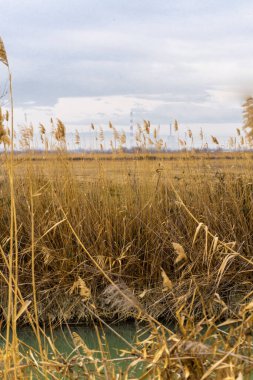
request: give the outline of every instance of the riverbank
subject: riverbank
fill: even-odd
[[[187,155],[178,162],[161,161],[152,163],[148,160],[118,163],[113,161],[105,164],[99,160],[90,163],[70,161],[61,153],[57,158],[45,163],[37,163],[27,157],[15,166],[15,177],[14,181],[18,252],[18,274],[20,291],[27,302],[31,301],[29,308],[33,314],[31,270],[34,264],[38,317],[41,322],[54,323],[79,321],[91,323],[95,314],[108,321],[123,320],[137,317],[140,308],[155,318],[168,322],[176,319],[176,311],[183,307],[191,307],[195,318],[200,319],[206,314],[221,318],[237,316],[242,303],[246,302],[253,289],[251,272],[252,268],[252,191],[251,174],[252,164],[247,155],[235,164],[226,158],[218,161],[193,160]],[[1,262],[2,272],[6,273],[4,260],[10,249],[9,231],[10,227],[10,195],[6,165],[3,160],[1,172],[2,177],[0,226],[2,233],[2,251]],[[7,312],[8,285],[2,276],[1,281],[1,302],[3,320]],[[137,309],[122,299],[121,291],[127,292],[133,303],[138,305]],[[28,322],[25,312],[20,321]],[[223,310],[223,302],[226,306],[225,314]]]

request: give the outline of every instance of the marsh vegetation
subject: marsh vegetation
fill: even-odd
[[[155,136],[157,148],[151,152],[148,148],[151,124],[145,120],[137,137],[138,149],[135,153],[124,153],[125,137],[111,125],[115,139],[110,153],[90,153],[67,153],[65,126],[61,120],[51,121],[51,145],[46,125],[40,125],[39,129],[44,152],[36,152],[33,148],[34,126],[24,126],[21,136],[23,154],[14,153],[15,136],[12,106],[10,113],[1,111],[1,140],[4,149],[1,155],[0,232],[0,302],[3,345],[0,352],[1,376],[5,379],[132,379],[137,377],[143,379],[250,379],[252,367],[253,282],[252,278],[253,214],[252,152],[242,149],[246,139],[250,145],[250,135],[246,134],[236,152],[212,152],[203,150],[195,151],[192,146],[179,152],[169,153],[162,149],[164,143]],[[72,342],[71,355],[59,351],[53,339],[55,327],[79,322],[95,327],[98,349],[91,348],[79,333],[70,331]],[[108,329],[125,343],[126,348],[116,357],[111,358],[106,338]],[[136,321],[136,338],[130,342],[113,327],[116,322]],[[26,344],[17,332],[22,325],[30,326],[34,334],[35,346]],[[0,52],[2,63],[10,68],[2,41]],[[213,135],[214,144],[219,145],[218,139]],[[178,141],[185,149],[186,143]],[[128,365],[119,366],[119,361]]]

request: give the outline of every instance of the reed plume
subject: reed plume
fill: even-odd
[[[75,144],[79,146],[80,144],[80,135],[77,129],[75,131]]]
[[[1,62],[5,65],[9,67],[8,59],[4,44],[2,39],[0,36],[0,62]]]
[[[242,106],[243,108],[243,115],[244,123],[242,128],[245,132],[246,136],[246,138],[251,146],[253,142],[253,96],[252,98],[251,96],[247,98]]]
[[[44,143],[44,139],[46,131],[46,130],[45,126],[41,123],[40,122],[39,126],[41,141],[43,143]]]
[[[10,138],[7,132],[7,130],[4,125],[4,115],[2,113],[2,109],[0,106],[0,144],[3,143],[5,147],[10,145]]]
[[[217,145],[219,145],[219,141],[218,140],[215,136],[211,135],[212,142]]]
[[[57,126],[55,132],[55,137],[58,142],[62,142],[65,143],[66,141],[66,128],[63,122],[59,119],[57,119]]]
[[[179,129],[178,121],[176,119],[174,122],[174,130],[177,132]]]

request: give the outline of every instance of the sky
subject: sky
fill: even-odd
[[[51,116],[61,118],[70,130],[86,131],[91,122],[98,125],[107,125],[110,119],[116,126],[128,126],[131,110],[135,121],[149,119],[152,124],[167,125],[175,119],[182,125],[213,130],[218,134],[228,134],[242,124],[241,104],[244,98],[253,93],[253,43],[253,2],[249,0],[109,0],[12,0],[0,1],[1,8],[0,21],[0,34],[4,41],[10,63],[13,79],[16,122],[22,123],[25,117],[36,124],[40,121],[47,123]]]

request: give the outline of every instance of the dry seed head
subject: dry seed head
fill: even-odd
[[[79,289],[80,295],[84,300],[88,300],[91,296],[91,292],[89,288],[87,286],[83,279],[81,277],[77,278],[79,279]]]
[[[0,38],[0,61],[7,66],[9,66],[8,61],[7,55],[3,41],[1,37]]]
[[[54,122],[52,117],[50,118],[51,130],[51,135],[53,136],[55,132],[55,127]]]
[[[242,107],[243,107],[243,114],[244,124],[242,128],[246,133],[246,137],[249,143],[251,144],[253,140],[253,99],[252,97],[248,97]]]
[[[39,125],[40,133],[40,135],[42,143],[44,143],[44,136],[46,132],[46,130],[43,124],[41,122]]]
[[[219,145],[219,141],[218,140],[215,136],[211,136],[212,142],[217,145]]]
[[[187,256],[183,247],[179,243],[173,242],[172,245],[174,249],[177,254],[177,257],[174,262],[175,264],[181,261],[182,260],[187,260]]]
[[[133,290],[126,285],[123,281],[119,281],[115,283],[108,285],[105,289],[102,294],[102,300],[103,304],[113,312],[123,314],[124,316],[129,315],[133,315],[137,318],[137,311],[141,312],[140,311],[142,307],[138,299],[134,294]]]
[[[21,148],[26,149],[30,149],[31,143],[33,139],[33,127],[31,123],[29,127],[28,126],[21,129],[21,135],[20,144]]]
[[[76,128],[75,133],[75,143],[76,145],[80,145],[80,136],[78,131]]]
[[[124,145],[126,142],[126,135],[124,131],[121,135],[120,140],[121,145]]]
[[[234,139],[231,137],[229,137],[228,144],[228,145],[231,150],[234,146]]]
[[[79,291],[78,292],[84,301],[85,301],[89,300],[91,296],[91,292],[89,288],[87,286],[84,280],[79,276],[77,280],[73,283],[72,287],[69,289],[69,293],[70,295],[74,293],[75,291]]]
[[[0,108],[0,137],[4,132],[4,118],[3,116],[1,106]]]
[[[180,146],[186,146],[186,141],[181,139],[178,139]]]
[[[63,123],[60,119],[57,119],[57,127],[55,133],[55,137],[57,141],[65,142],[66,133],[66,129],[64,124]]]
[[[49,146],[48,139],[46,136],[45,141],[45,150],[48,151]]]
[[[1,106],[0,109],[0,144],[2,143],[5,145],[3,146],[10,145],[10,139],[7,133],[7,131],[4,125],[4,115],[3,117]]]
[[[1,143],[3,143],[5,147],[6,146],[9,146],[11,142],[10,138],[7,134],[3,136],[2,135],[0,142]]]
[[[171,280],[169,278],[165,271],[164,271],[162,267],[161,270],[161,274],[163,281],[163,291],[173,290],[172,289],[173,285]]]
[[[39,124],[40,134],[43,135],[46,133],[46,130],[43,124],[41,123]]]
[[[191,129],[188,129],[188,134],[189,138],[192,138],[193,136]]]
[[[150,122],[145,120],[144,121],[144,130],[148,135],[150,132]]]
[[[180,351],[185,353],[185,354],[187,353],[193,356],[199,355],[202,354],[200,355],[206,354],[204,355],[210,354],[211,351],[209,347],[206,345],[200,342],[188,340],[184,340],[186,341],[183,341],[180,347]]]
[[[119,140],[120,138],[120,136],[116,128],[114,126],[113,128],[113,132],[114,140]]]
[[[100,127],[99,135],[99,139],[101,142],[104,141],[104,132],[102,127]]]
[[[72,332],[72,336],[74,344],[75,344],[75,348],[81,348],[83,351],[85,355],[85,357],[89,358],[90,360],[94,360],[93,351],[89,349],[89,348],[85,343],[81,337],[75,332]]]
[[[164,142],[162,141],[164,140],[160,139],[156,142],[155,146],[157,150],[161,150]]]
[[[174,122],[174,130],[177,131],[178,131],[179,127],[178,122],[176,119]]]
[[[157,129],[155,127],[153,135],[154,139],[158,138],[157,137]]]
[[[137,131],[135,137],[136,142],[141,142],[141,133],[140,135],[139,131]]]

